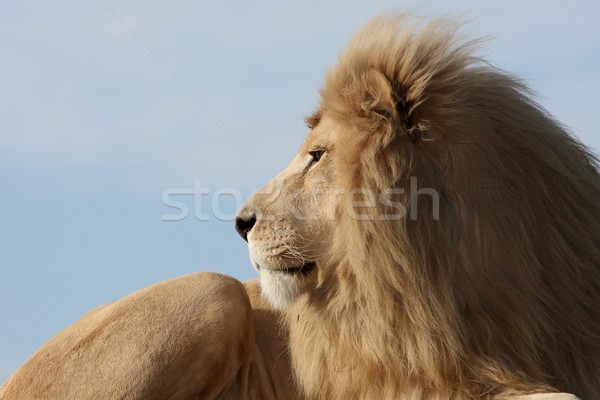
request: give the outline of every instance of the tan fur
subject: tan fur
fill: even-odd
[[[600,183],[596,159],[531,99],[524,85],[473,56],[474,43],[464,43],[452,24],[439,20],[425,25],[401,16],[375,19],[356,36],[327,77],[318,110],[309,118],[310,134],[292,163],[240,209],[240,218],[257,221],[247,233],[253,264],[260,270],[262,291],[273,305],[284,310],[285,326],[278,326],[277,314],[266,304],[255,282],[243,287],[233,279],[213,274],[199,274],[164,282],[92,312],[45,344],[0,390],[1,400],[122,398],[126,399],[257,398],[345,400],[350,399],[573,399],[565,391],[591,400],[600,398]],[[413,199],[409,193],[412,176],[417,178],[419,188],[432,188],[439,196],[439,220],[434,197],[425,191]],[[385,202],[378,196],[399,188]],[[407,214],[397,219],[400,208]]]
[[[297,399],[296,388],[290,383],[292,375],[286,348],[286,332],[277,323],[277,317],[262,297],[256,280],[241,283],[232,278],[213,273],[200,273],[170,280],[136,292],[113,303],[97,308],[54,337],[32,356],[6,383],[0,390],[0,400],[82,400],[105,399],[150,400],[168,399],[172,400],[211,399],[233,400],[244,399]]]

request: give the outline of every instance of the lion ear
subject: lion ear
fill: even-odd
[[[371,69],[364,75],[363,82],[363,96],[362,109],[369,115],[374,115],[385,120],[392,125],[395,132],[415,143],[422,139],[422,134],[428,129],[428,123],[424,120],[417,118],[417,112],[415,112],[420,103],[409,99],[408,91],[401,92],[398,85],[379,70]]]
[[[382,73],[375,69],[370,69],[365,75],[363,79],[365,98],[362,103],[362,107],[364,111],[370,114],[373,113],[381,117],[391,121],[397,116],[396,103],[394,99],[394,94],[389,79]]]

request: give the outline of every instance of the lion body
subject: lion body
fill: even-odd
[[[48,343],[6,384],[4,400],[15,399],[33,381],[40,392],[51,388],[61,394],[72,389],[91,397],[107,386],[108,376],[119,376],[119,398],[236,398],[379,399],[500,399],[537,393],[543,398],[570,398],[556,393],[567,392],[591,400],[600,398],[600,181],[596,158],[531,99],[525,85],[473,56],[474,43],[462,43],[452,24],[437,20],[424,26],[403,16],[375,19],[357,35],[326,78],[318,109],[309,120],[311,131],[292,163],[241,208],[236,226],[248,243],[253,264],[260,272],[261,292],[280,313],[268,308],[255,286],[250,286],[250,301],[239,285],[229,282],[228,291],[210,290],[213,280],[193,282],[182,292],[171,290],[145,302],[143,319],[122,319],[143,302],[125,302],[99,309]],[[154,332],[156,310],[164,310],[164,303],[185,314],[168,312],[160,334]],[[265,311],[259,324],[253,308]],[[211,301],[201,294],[207,288]]]
[[[289,355],[287,332],[278,312],[272,310],[262,294],[257,279],[240,283],[230,277],[212,273],[197,273],[166,281],[133,293],[115,302],[94,309],[46,343],[0,388],[0,400],[83,400],[106,399],[143,400],[165,399],[174,400],[306,400],[293,376]],[[573,395],[514,396],[509,400],[574,400]]]

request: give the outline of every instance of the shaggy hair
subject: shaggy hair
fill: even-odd
[[[417,177],[420,187],[434,188],[440,196],[439,221],[434,217],[432,196],[419,195],[417,210],[406,193],[397,196],[415,214],[397,221],[352,219],[339,204],[334,239],[326,261],[320,265],[317,289],[304,295],[288,313],[294,366],[301,386],[314,399],[357,399],[408,398],[412,399],[485,398],[513,392],[566,391],[587,399],[600,399],[600,179],[597,159],[544,110],[521,82],[473,56],[478,43],[464,41],[452,22],[437,20],[426,24],[401,16],[376,18],[358,33],[326,78],[318,111],[308,121],[314,127],[323,114],[335,117],[347,132],[347,148],[340,155],[339,184],[346,189],[365,188],[378,192],[391,188],[408,188],[409,177]],[[374,217],[390,214],[390,205],[380,204],[372,211]]]

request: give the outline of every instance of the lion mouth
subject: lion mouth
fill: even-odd
[[[315,262],[305,262],[300,266],[290,267],[286,267],[286,268],[281,270],[281,272],[288,274],[306,274],[313,270],[316,266]]]
[[[316,266],[316,262],[305,262],[299,266],[292,266],[281,268],[268,268],[263,266],[257,265],[257,269],[260,271],[263,268],[273,272],[279,272],[284,274],[295,275],[305,275],[312,271]]]

